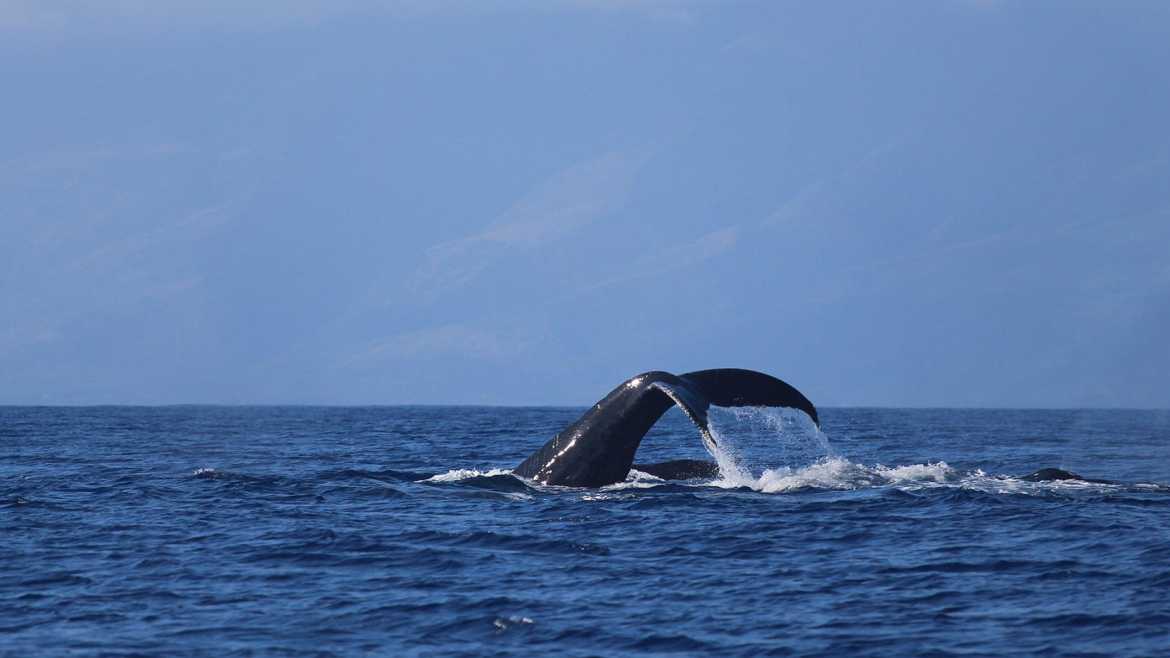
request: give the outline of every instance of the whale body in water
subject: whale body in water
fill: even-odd
[[[1055,468],[1044,468],[1019,478],[1023,481],[1033,482],[1076,481],[1098,484],[1115,484],[1114,481],[1101,479],[1087,478],[1072,472]]]
[[[697,427],[708,446],[714,449],[715,441],[708,427],[707,412],[711,405],[728,407],[747,406],[787,407],[802,410],[820,427],[816,407],[794,387],[767,374],[743,369],[713,369],[676,375],[661,371],[645,372],[626,380],[593,406],[576,421],[554,437],[513,470],[514,474],[546,484],[587,487],[596,487],[624,481],[632,467],[668,480],[713,476],[718,472],[714,463],[696,460],[679,460],[658,464],[634,465],[635,454],[644,435],[671,406],[678,405]]]

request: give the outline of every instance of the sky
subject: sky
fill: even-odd
[[[0,404],[589,404],[637,371],[742,367],[764,371],[794,384],[820,406],[1170,407],[1170,4],[1162,2],[729,2],[606,0],[487,2],[360,1],[0,0]]]

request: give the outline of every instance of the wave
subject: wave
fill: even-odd
[[[1122,485],[1070,480],[1034,482],[1008,475],[989,475],[981,470],[959,471],[943,461],[889,466],[881,464],[867,465],[849,460],[835,451],[826,435],[805,416],[783,409],[757,407],[721,408],[711,418],[711,430],[717,444],[705,446],[719,467],[720,475],[710,485],[723,488],[745,488],[765,493],[779,493],[809,490],[848,490],[887,487],[910,491],[933,487],[945,487],[988,493],[1017,494],[1039,494],[1057,492],[1090,491],[1108,492],[1123,489]],[[778,461],[784,466],[765,467]]]
[[[474,490],[490,495],[502,495],[517,500],[529,499],[533,484],[503,468],[479,469],[454,469],[417,481],[421,484],[434,485],[453,485]]]
[[[491,478],[503,476],[515,478],[515,476],[510,469],[496,468],[487,470],[465,469],[455,469],[420,480],[421,482],[442,483],[456,482],[468,480],[476,478]]]
[[[882,488],[893,488],[908,492],[932,488],[947,488],[986,493],[1036,495],[1083,492],[1110,493],[1132,488],[1141,491],[1165,489],[1160,485],[1129,485],[1068,480],[1034,482],[1007,475],[988,474],[981,470],[961,471],[943,461],[889,466],[881,464],[868,465],[852,461],[840,455],[823,458],[807,466],[766,469],[756,476],[732,460],[722,460],[720,475],[713,479],[669,481],[632,468],[625,481],[599,488],[599,493],[669,488],[700,488],[745,489],[768,494],[778,494],[811,491],[843,491]],[[544,485],[520,478],[506,468],[454,469],[419,481],[432,484],[460,484],[494,489],[539,491],[578,490],[574,488]]]
[[[764,470],[757,478],[739,468],[721,470],[720,477],[708,484],[723,488],[745,488],[765,493],[781,493],[808,490],[851,490],[882,487],[892,487],[905,491],[943,487],[1002,494],[1037,494],[1059,492],[1088,491],[1106,492],[1121,490],[1123,485],[1068,480],[1033,482],[1007,475],[989,475],[981,470],[959,471],[943,461],[928,463],[888,466],[880,464],[869,466],[838,456],[823,458],[810,465],[797,468],[784,467]]]
[[[847,491],[871,489],[892,489],[908,493],[931,489],[947,489],[957,492],[1038,496],[1093,494],[1104,495],[1124,492],[1145,493],[1170,493],[1170,487],[1163,484],[1090,482],[1077,480],[1031,481],[1010,475],[989,474],[980,469],[966,471],[954,468],[944,461],[897,465],[864,464],[833,453],[804,466],[767,468],[756,472],[736,459],[731,449],[714,453],[721,472],[716,478],[701,478],[683,481],[667,480],[632,468],[625,481],[605,486],[589,493],[587,499],[604,499],[650,489],[658,493],[709,488],[748,490],[765,494],[780,494],[816,491]],[[489,467],[480,469],[458,467],[436,475],[412,474],[410,481],[424,485],[456,486],[488,494],[528,500],[537,492],[580,491],[576,488],[545,485],[517,476],[507,468]],[[261,487],[290,486],[295,490],[305,483],[273,475],[256,476],[204,467],[191,471],[193,479],[218,481],[229,486]],[[324,480],[351,479],[380,484],[379,495],[409,495],[402,483],[371,477],[375,472],[347,470],[328,473]],[[28,505],[29,499],[19,498],[0,502],[0,506]]]

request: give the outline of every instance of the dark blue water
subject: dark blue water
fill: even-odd
[[[580,410],[494,408],[17,408],[0,408],[0,652],[4,655],[509,655],[533,652],[579,655],[1038,655],[1169,656],[1170,652],[1170,493],[1162,486],[1170,482],[1170,413],[1128,411],[957,411],[824,409],[824,437],[785,427],[773,436],[741,428],[761,419],[723,418],[719,426],[746,471],[715,482],[665,483],[644,476],[600,491],[538,487],[492,470],[513,466],[574,418]],[[673,412],[646,439],[639,459],[703,455],[697,432]],[[1011,477],[1052,465],[1120,484],[1030,483]]]

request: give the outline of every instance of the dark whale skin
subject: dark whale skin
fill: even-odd
[[[708,428],[707,411],[710,406],[780,406],[803,410],[819,427],[819,419],[814,405],[795,388],[776,378],[755,371],[739,369],[715,369],[676,375],[662,371],[649,371],[632,377],[621,384],[514,469],[515,474],[544,484],[583,487],[597,487],[624,481],[631,469],[636,452],[644,435],[672,405],[678,405],[699,429],[704,441],[713,446],[715,442]],[[689,471],[676,464],[676,470],[694,472],[704,470],[691,463]],[[669,467],[662,467],[661,472],[672,472]]]

